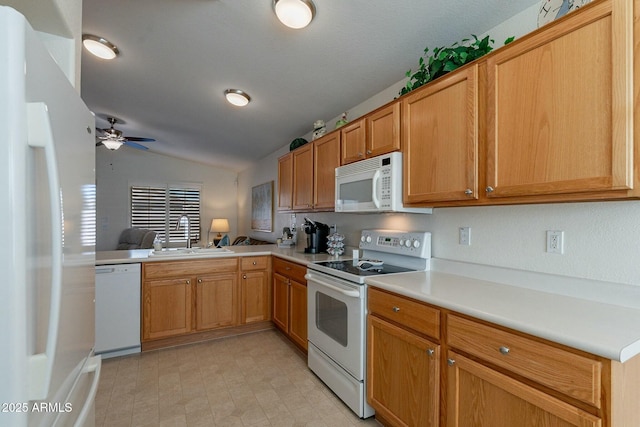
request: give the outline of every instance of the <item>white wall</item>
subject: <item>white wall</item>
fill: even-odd
[[[631,284],[640,286],[640,201],[606,202],[455,208],[439,208],[431,215],[402,214],[365,215],[326,213],[308,214],[312,219],[329,224],[336,224],[339,231],[345,233],[347,245],[356,245],[360,230],[370,228],[415,229],[432,231],[432,253],[434,257],[526,270]],[[269,180],[277,181],[277,158],[288,151],[288,145],[239,175],[239,232],[250,234],[250,195],[248,206],[246,196],[253,186]],[[537,6],[533,6],[489,32],[498,48],[509,35],[519,36],[536,28]],[[349,110],[349,118],[356,118],[393,99],[403,85],[404,80]],[[545,252],[546,230],[563,230],[565,234],[565,253],[561,255]],[[275,232],[262,236],[273,240],[280,235],[283,226],[289,226],[290,214],[275,214]],[[458,245],[458,228],[462,226],[471,226],[471,246]],[[336,118],[325,121],[331,129],[342,112],[336,112]],[[303,214],[297,214],[297,225],[302,223]]]
[[[134,149],[123,147],[116,151],[111,151],[99,146],[96,153],[97,218],[97,239],[96,250],[115,250],[121,230],[129,227],[129,184],[150,183],[175,183],[186,182],[202,184],[201,203],[201,217],[202,237],[206,239],[212,218],[217,217],[228,218],[230,225],[230,238],[234,238],[237,234],[238,205],[237,176],[235,172],[197,163]]]

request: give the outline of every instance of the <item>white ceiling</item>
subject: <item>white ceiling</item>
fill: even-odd
[[[127,136],[156,138],[157,142],[145,143],[151,151],[239,171],[312,130],[313,122],[318,119],[328,120],[401,80],[408,69],[417,67],[417,62],[425,47],[447,45],[473,34],[481,34],[540,0],[397,0],[314,0],[317,10],[316,18],[307,29],[293,30],[283,26],[273,14],[271,0],[83,0],[83,32],[103,36],[119,47],[121,55],[113,61],[103,61],[82,52],[82,98],[98,116],[97,127],[109,127],[103,116],[114,115],[126,123],[116,126]],[[224,100],[223,91],[228,88],[242,89],[251,95],[253,101],[245,108],[232,107]],[[496,40],[496,47],[504,41]]]

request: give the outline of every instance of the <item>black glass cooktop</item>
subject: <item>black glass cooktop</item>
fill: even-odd
[[[368,276],[415,271],[415,270],[407,268],[386,264],[379,266],[363,264],[362,267],[359,267],[357,261],[349,260],[342,260],[338,261],[327,261],[314,263],[317,265],[358,276]],[[359,261],[367,261],[362,259]]]

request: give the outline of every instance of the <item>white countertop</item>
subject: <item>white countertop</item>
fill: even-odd
[[[575,348],[613,360],[624,362],[640,353],[640,286],[624,285],[507,269],[433,259],[431,271],[376,276],[365,280],[368,285],[384,289],[422,301]],[[496,277],[490,281],[476,278],[486,276]],[[575,285],[582,281],[582,289]]]
[[[152,250],[150,249],[100,251],[96,252],[96,265],[170,261],[213,258],[219,258],[241,256],[274,255],[295,262],[304,264],[332,259],[343,259],[326,254],[308,254],[303,252],[303,248],[279,248],[275,244],[271,245],[242,245],[225,247],[233,252],[213,254],[210,253],[155,257],[148,257]]]

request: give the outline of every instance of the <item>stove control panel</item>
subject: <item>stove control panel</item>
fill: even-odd
[[[423,258],[430,258],[431,254],[431,233],[414,231],[413,232],[389,230],[362,230],[359,246],[360,249],[418,257]]]

